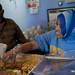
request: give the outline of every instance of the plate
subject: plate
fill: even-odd
[[[75,57],[65,57],[53,56],[45,56],[46,59],[53,60],[72,60],[70,61],[75,60]]]

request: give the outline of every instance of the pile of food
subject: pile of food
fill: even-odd
[[[5,64],[5,63],[2,62],[0,63],[0,69],[1,69],[1,71],[5,71],[6,72],[6,74],[3,74],[3,75],[28,75],[32,69],[35,68],[35,66],[37,66],[42,61],[42,56],[40,55],[33,54],[32,56],[31,54],[26,54],[26,55],[23,54],[23,55],[18,55],[16,56],[16,59],[14,63],[10,63],[9,62]],[[1,75],[2,75],[2,74]]]
[[[31,55],[31,57],[28,57],[26,60],[26,61],[22,66],[23,73],[31,73],[29,72],[33,69],[41,62],[42,56],[38,55]]]

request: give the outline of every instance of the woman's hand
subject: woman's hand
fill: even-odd
[[[50,55],[53,56],[64,56],[64,51],[62,49],[54,47],[55,46],[50,46]]]
[[[58,48],[57,51],[58,55],[63,57],[64,55],[64,51],[63,50]]]

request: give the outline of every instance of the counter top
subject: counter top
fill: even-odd
[[[18,54],[16,57],[16,59],[14,63],[13,64],[11,59],[11,61],[7,61],[4,65],[3,61],[2,63],[0,62],[2,65],[1,67],[0,65],[0,75],[24,75],[28,75],[30,71],[42,61],[42,55],[32,54]],[[19,71],[19,74],[18,73]]]
[[[44,59],[34,70],[29,74],[32,75],[75,75],[75,61],[64,61],[56,60],[52,60]]]

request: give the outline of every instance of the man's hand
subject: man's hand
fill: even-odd
[[[14,58],[12,57],[16,55],[15,50],[11,50],[9,51],[5,53],[4,52],[4,57],[6,61],[11,58]]]

